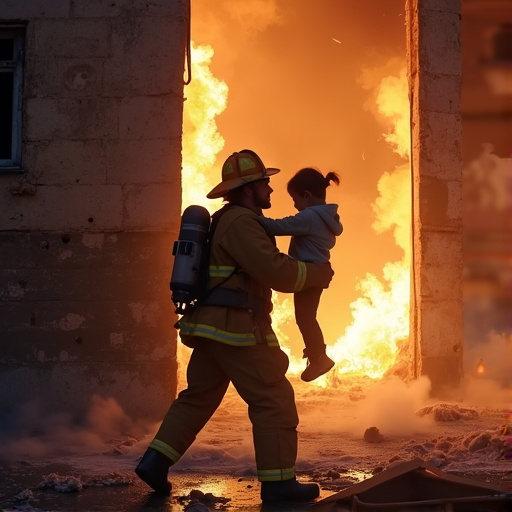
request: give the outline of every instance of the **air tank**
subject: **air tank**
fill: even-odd
[[[210,214],[206,208],[198,205],[191,205],[185,209],[182,215],[179,235],[179,239],[174,242],[173,249],[174,262],[170,282],[171,298],[176,308],[176,313],[183,314],[188,307],[193,307],[200,296],[207,277],[208,254],[207,249],[208,236],[211,220]]]

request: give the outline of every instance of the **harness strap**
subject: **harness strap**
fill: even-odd
[[[250,296],[247,292],[240,290],[236,290],[222,287],[218,287],[211,290],[210,294],[202,301],[201,305],[206,306],[216,306],[240,309],[245,309],[250,310],[257,316],[261,316],[265,314],[265,300],[261,297]]]

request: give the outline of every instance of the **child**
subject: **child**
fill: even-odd
[[[270,235],[291,235],[289,255],[298,260],[317,263],[328,262],[330,257],[330,250],[335,246],[336,238],[344,231],[337,212],[338,204],[326,204],[326,189],[332,181],[338,185],[340,180],[336,173],[330,172],[324,177],[321,172],[313,168],[303,168],[296,173],[287,184],[287,190],[294,202],[294,206],[299,212],[295,215],[279,219],[261,218],[263,224]],[[316,319],[322,288],[310,288],[294,294],[295,318],[305,344],[304,355],[309,363],[301,376],[302,380],[309,382],[326,373],[334,366],[334,362],[327,355],[322,331]]]

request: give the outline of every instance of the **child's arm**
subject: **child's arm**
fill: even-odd
[[[295,215],[282,218],[283,219],[273,219],[262,216],[259,217],[260,222],[262,223],[268,233],[275,236],[298,235],[305,235],[310,232],[311,218],[304,210]]]

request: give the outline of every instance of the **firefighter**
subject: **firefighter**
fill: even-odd
[[[193,349],[187,369],[187,386],[172,403],[159,429],[135,470],[136,474],[158,494],[169,495],[172,487],[168,479],[168,469],[181,458],[220,404],[231,382],[248,407],[248,413],[252,425],[256,464],[262,501],[312,501],[320,495],[317,483],[300,483],[295,476],[298,418],[293,389],[285,375],[289,363],[287,355],[282,351],[271,325],[272,290],[293,293],[313,286],[327,288],[334,273],[328,263],[314,264],[295,260],[277,250],[274,238],[268,235],[259,219],[263,210],[271,207],[269,177],[280,170],[265,167],[258,155],[250,150],[241,150],[228,157],[222,168],[222,181],[208,193],[207,198],[224,198],[226,204],[212,216],[213,235],[209,258],[209,291],[205,299],[193,310],[184,314],[177,323],[182,342]]]

